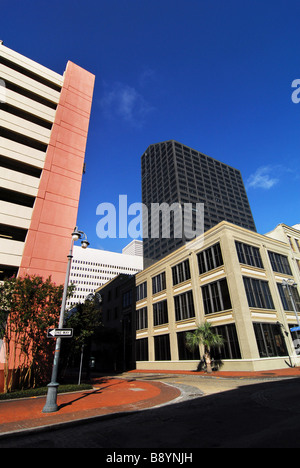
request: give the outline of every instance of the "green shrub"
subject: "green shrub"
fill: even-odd
[[[40,388],[24,390],[25,391],[17,391],[5,394],[0,394],[0,400],[6,400],[26,398],[30,398],[34,397],[43,396],[47,394],[48,388],[46,387],[40,387]],[[93,389],[93,385],[85,384],[78,385],[73,384],[69,385],[62,385],[58,387],[58,393],[68,393]]]

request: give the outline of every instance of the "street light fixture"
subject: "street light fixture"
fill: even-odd
[[[43,409],[43,413],[50,413],[58,411],[57,398],[57,394],[59,385],[57,382],[58,369],[61,346],[61,342],[62,338],[58,336],[56,343],[52,373],[51,381],[48,387],[47,398],[46,403]],[[73,255],[73,251],[74,243],[82,238],[81,247],[86,250],[89,245],[86,234],[82,231],[78,230],[76,226],[72,234],[72,238],[70,250],[68,257],[68,263],[63,294],[61,309],[60,313],[59,328],[61,330],[64,326],[64,318],[66,305],[69,280]]]
[[[283,279],[282,284],[283,288],[287,290],[291,301],[296,318],[298,326],[300,327],[300,322],[296,306],[292,292],[292,289],[290,288],[297,288],[297,285],[293,279]]]

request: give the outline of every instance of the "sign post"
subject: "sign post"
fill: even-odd
[[[46,403],[42,411],[44,413],[52,413],[58,411],[57,398],[59,383],[57,383],[58,369],[61,347],[61,343],[62,337],[67,337],[61,334],[55,337],[57,337],[55,349],[51,380],[48,386],[48,389]],[[68,257],[68,261],[65,282],[63,293],[61,308],[60,312],[59,327],[58,329],[54,329],[49,333],[51,338],[53,337],[53,332],[55,336],[57,330],[63,330],[66,305],[71,267],[73,255],[74,242],[84,238],[81,243],[82,244],[82,248],[86,249],[89,245],[86,235],[83,231],[79,231],[76,226],[72,234],[72,238],[70,250]]]

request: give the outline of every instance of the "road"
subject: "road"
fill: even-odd
[[[168,377],[164,378],[145,376],[145,380],[154,379],[184,387],[187,391],[184,399],[174,404],[109,419],[100,419],[64,428],[4,439],[0,438],[0,448],[88,448],[123,449],[152,449],[159,450],[174,449],[217,448],[300,448],[300,378],[290,379],[262,381],[227,379]]]

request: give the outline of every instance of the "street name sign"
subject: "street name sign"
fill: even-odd
[[[59,338],[57,337],[64,338],[72,338],[73,336],[73,329],[69,329],[65,328],[66,329],[48,329],[47,333],[47,337],[50,338]]]

